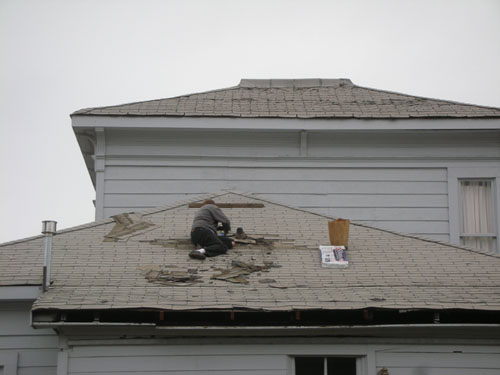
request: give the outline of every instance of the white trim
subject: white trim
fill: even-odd
[[[109,128],[135,128],[146,129],[150,128],[191,129],[227,129],[292,130],[379,130],[467,130],[500,129],[500,118],[472,118],[468,119],[458,118],[437,118],[427,119],[423,118],[399,119],[365,119],[337,118],[325,119],[317,118],[309,119],[287,118],[252,118],[230,117],[176,117],[132,116],[95,116],[73,115],[72,120],[73,129],[98,127]]]
[[[351,346],[346,347],[342,346],[339,348],[331,345],[327,350],[311,347],[312,351],[310,350],[306,352],[302,351],[296,351],[290,352],[287,356],[287,374],[291,374],[295,375],[295,357],[322,357],[324,361],[324,367],[325,375],[327,372],[327,358],[338,357],[344,358],[349,357],[355,359],[356,365],[356,375],[376,375],[375,372],[369,372],[368,356],[374,354],[374,350],[368,351],[363,348],[358,348]],[[373,360],[373,370],[376,371],[375,363]]]
[[[302,130],[300,134],[300,156],[303,157],[307,157],[308,153],[308,135],[307,131],[303,130]]]
[[[33,301],[39,298],[41,294],[42,290],[41,291],[41,286],[0,286],[0,301],[4,302],[5,300],[10,302],[15,301]]]
[[[94,166],[96,178],[95,177],[96,198],[96,202],[95,219],[98,220],[103,219],[104,211],[104,191],[105,175],[104,177],[105,169],[106,148],[105,137],[105,132],[104,128],[95,128],[96,136],[96,145],[94,157]]]
[[[16,351],[1,351],[0,354],[0,368],[4,367],[3,368],[3,374],[6,375],[17,375],[18,363],[18,352]]]
[[[162,167],[166,166],[187,167],[197,166],[204,167],[220,167],[220,166],[237,168],[242,167],[278,167],[301,168],[317,168],[321,167],[350,168],[423,168],[437,169],[451,167],[494,167],[499,164],[497,160],[489,160],[471,161],[471,157],[463,158],[437,158],[421,160],[422,158],[399,159],[393,158],[374,158],[359,160],[350,158],[341,159],[337,158],[333,159],[324,157],[257,157],[244,157],[234,156],[230,157],[220,156],[211,156],[200,159],[200,156],[189,155],[183,156],[176,155],[168,156],[146,156],[140,157],[133,155],[123,156],[106,155],[106,166],[145,167]]]
[[[68,374],[69,352],[69,347],[67,343],[67,339],[64,335],[59,335],[59,351],[57,357],[57,375],[66,375]]]
[[[376,357],[375,350],[371,349],[369,350],[368,350],[366,355],[363,359],[362,363],[365,371],[365,374],[370,375],[376,375],[376,369],[377,371],[376,362]]]

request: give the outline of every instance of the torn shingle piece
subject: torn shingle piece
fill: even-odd
[[[109,233],[105,237],[104,242],[111,242],[126,238],[131,235],[149,228],[155,225],[144,219],[142,215],[134,213],[124,213],[122,214],[115,215],[111,218],[115,221],[115,225]]]

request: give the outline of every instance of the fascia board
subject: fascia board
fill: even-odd
[[[11,302],[16,301],[33,301],[39,298],[41,294],[42,290],[41,291],[41,286],[0,286],[0,301],[3,302],[7,301]]]
[[[500,324],[407,324],[360,326],[334,326],[330,325],[322,326],[231,326],[227,327],[215,326],[157,326],[153,323],[113,323],[89,322],[85,323],[79,322],[34,322],[34,328],[52,328],[64,331],[70,336],[74,334],[81,336],[82,330],[88,333],[93,332],[106,335],[121,334],[125,328],[129,334],[146,335],[154,335],[158,338],[167,337],[185,338],[194,337],[202,338],[213,337],[247,337],[271,338],[286,337],[341,337],[354,339],[369,336],[374,339],[383,337],[398,338],[414,343],[417,338],[456,340],[469,338],[495,340],[495,344],[499,342]],[[92,341],[92,345],[97,343]]]
[[[268,118],[223,118],[201,117],[151,117],[129,116],[83,116],[73,115],[72,120],[73,129],[86,129],[99,127],[104,128],[177,129],[202,129],[239,130],[307,130],[311,131],[330,130],[366,131],[374,130],[500,130],[500,119],[465,118],[427,119],[351,119],[347,118],[327,119]]]

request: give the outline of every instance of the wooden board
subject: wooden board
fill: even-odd
[[[263,208],[265,204],[259,203],[216,203],[217,206],[221,208]],[[190,203],[188,208],[198,208],[202,207],[202,203]]]

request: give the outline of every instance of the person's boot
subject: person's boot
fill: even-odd
[[[234,237],[237,239],[246,239],[248,237],[246,233],[244,231],[242,227],[238,227],[236,231],[236,233]]]
[[[199,250],[194,250],[189,253],[189,257],[195,259],[202,260],[206,259],[206,255],[202,252],[200,251],[203,249],[197,249]]]

